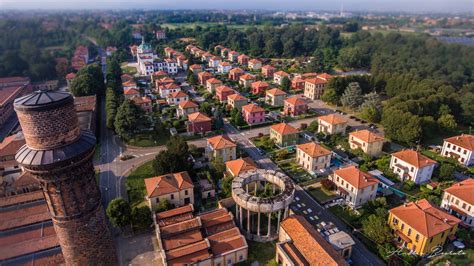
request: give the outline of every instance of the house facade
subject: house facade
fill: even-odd
[[[337,187],[338,194],[345,200],[346,204],[352,208],[357,208],[368,202],[370,200],[374,200],[376,196],[379,180],[370,174],[362,171],[354,166],[349,166],[335,170],[333,174],[329,176],[329,179],[334,182]]]
[[[228,137],[228,136],[223,135],[207,138],[207,144],[206,151],[208,158],[213,159],[221,158],[224,163],[228,161],[235,160],[236,158],[236,154],[237,144]]]
[[[225,74],[230,73],[228,72],[232,69],[232,65],[228,62],[225,61],[221,62],[218,66],[218,73]]]
[[[179,91],[167,95],[167,103],[170,105],[176,105],[182,102],[185,102],[189,100],[189,96],[185,93],[183,91]]]
[[[287,93],[277,88],[272,88],[274,89],[267,90],[266,93],[266,100],[265,98],[266,103],[272,106],[276,107],[283,106],[284,104],[285,99],[287,95]]]
[[[189,101],[184,101],[179,103],[178,105],[177,112],[177,117],[183,118],[187,118],[188,114],[198,112],[199,108],[198,104],[194,103],[196,102],[191,101],[187,100]]]
[[[442,197],[441,207],[451,214],[455,216],[460,219],[463,224],[468,226],[472,228],[474,225],[474,179],[470,178],[454,184],[450,187],[446,188]]]
[[[152,112],[152,101],[149,97],[143,96],[145,97],[135,96],[130,99],[132,103],[138,107],[146,113],[149,114],[153,113]]]
[[[168,95],[179,92],[181,91],[181,87],[178,85],[174,83],[168,83],[168,84],[160,86],[159,89],[159,94],[161,98],[167,98]]]
[[[256,81],[251,84],[251,90],[253,95],[256,95],[263,94],[269,87],[268,83],[263,81]]]
[[[213,76],[211,73],[204,71],[205,72],[200,72],[198,75],[198,80],[200,85],[206,86],[207,79],[208,80],[210,79],[214,77]]]
[[[255,76],[254,76],[250,74],[244,74],[240,76],[239,80],[239,84],[245,88],[249,88],[255,80]]]
[[[262,67],[262,62],[260,60],[254,59],[252,59],[248,61],[248,67],[250,70],[257,71],[261,69]]]
[[[298,96],[294,96],[289,98],[285,99],[284,104],[284,114],[288,116],[298,116],[304,114],[306,114],[308,108],[305,100]]]
[[[248,99],[245,97],[237,93],[227,96],[227,102],[231,109],[236,108],[240,111],[242,111],[242,108],[243,106],[248,104]]]
[[[265,122],[265,110],[262,108],[254,104],[249,104],[242,107],[242,115],[246,123],[249,125],[259,124]]]
[[[322,133],[326,135],[339,134],[344,135],[346,132],[348,121],[342,116],[338,114],[328,114],[330,115],[321,116],[317,118],[318,125],[318,129],[317,131],[318,133]]]
[[[243,66],[247,66],[247,65],[249,61],[250,57],[244,54],[242,54],[238,56],[238,64],[242,65]]]
[[[273,76],[276,70],[276,68],[270,65],[266,65],[261,68],[261,72],[264,78],[269,79],[273,79]]]
[[[276,85],[277,84],[281,86],[282,85],[282,81],[284,77],[285,77],[289,78],[290,76],[289,74],[283,71],[278,71],[274,73],[273,77],[273,81]]]
[[[359,131],[354,131],[349,134],[349,144],[351,149],[356,149],[360,148],[363,152],[372,157],[378,157],[382,152],[383,145],[384,141],[385,141],[383,137],[376,134],[368,130],[361,130]]]
[[[441,155],[446,157],[453,158],[461,164],[465,166],[469,166],[474,165],[474,135],[462,134],[462,135],[449,138],[445,139],[443,145],[442,152],[441,150]]]
[[[165,200],[177,207],[183,206],[187,204],[194,204],[194,185],[187,171],[175,173],[144,179],[147,195],[148,205],[153,211],[161,201]]]
[[[311,78],[305,80],[304,96],[308,98],[313,100],[320,99],[323,94],[327,84],[327,81],[319,78]]]
[[[235,81],[239,81],[241,76],[245,74],[245,73],[242,69],[238,68],[234,68],[230,70],[228,76],[230,80]]]
[[[227,102],[228,96],[233,95],[231,94],[236,94],[236,92],[234,90],[227,86],[220,86],[216,88],[216,96],[217,98],[221,103],[226,102]]]
[[[280,147],[292,146],[298,144],[299,134],[299,130],[298,130],[292,126],[286,123],[281,123],[273,125],[270,128],[270,139],[274,140],[276,145]]]
[[[331,151],[314,142],[310,142],[298,145],[296,151],[296,155],[297,163],[303,167],[306,171],[312,174],[318,173],[319,170],[323,170],[329,168],[330,166],[332,155]]]
[[[213,93],[214,93],[216,88],[223,85],[223,82],[215,78],[211,78],[206,81],[206,88],[208,92]]]
[[[412,181],[417,184],[421,184],[429,182],[433,173],[433,171],[438,162],[432,160],[416,151],[412,150],[403,150],[392,154],[390,162],[390,169],[397,175],[400,180],[405,181]]]
[[[187,132],[191,134],[196,134],[203,133],[203,134],[212,130],[212,119],[200,112],[196,112],[194,113],[188,114],[187,128]]]

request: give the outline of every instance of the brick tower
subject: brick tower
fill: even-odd
[[[96,140],[91,132],[80,130],[74,104],[74,98],[68,93],[38,91],[15,100],[14,105],[27,143],[16,153],[16,159],[26,171],[30,172],[40,182],[61,248],[67,265],[91,265],[118,264],[114,245],[107,226],[103,208],[101,204],[100,191],[96,182],[92,159],[94,153]]]

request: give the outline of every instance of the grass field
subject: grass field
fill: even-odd
[[[124,74],[128,74],[133,75],[137,73],[137,69],[135,67],[129,66],[123,64],[121,67],[122,71]]]
[[[144,198],[146,194],[145,185],[143,180],[146,178],[153,177],[154,175],[153,164],[153,160],[148,162],[147,162],[137,168],[128,175],[126,179],[126,183],[125,183],[130,203],[132,207],[138,206],[142,206],[146,203]]]
[[[320,203],[324,203],[331,199],[336,197],[336,194],[326,190],[323,188],[320,187],[316,188],[310,188],[308,191],[310,195],[314,198]]]

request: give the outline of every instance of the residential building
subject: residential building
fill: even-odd
[[[195,102],[188,100],[189,101],[184,101],[179,103],[178,105],[177,112],[177,117],[183,118],[187,118],[188,114],[198,112],[199,108],[198,104],[195,103]]]
[[[185,102],[189,100],[189,95],[182,91],[178,91],[167,95],[167,103],[171,105],[176,105],[182,102]]]
[[[342,116],[338,114],[328,114],[330,115],[321,116],[317,118],[318,126],[318,130],[316,132],[326,134],[324,135],[340,134],[344,135],[345,134],[348,123],[347,119],[346,119]]]
[[[245,88],[249,88],[255,80],[255,76],[254,76],[250,74],[245,74],[241,75],[239,80],[239,84]]]
[[[436,247],[445,245],[446,239],[454,236],[458,227],[460,220],[433,205],[424,198],[415,202],[409,202],[389,210],[388,224],[391,229],[395,239],[399,246],[410,250],[418,255],[422,255],[433,252]]]
[[[178,73],[178,64],[174,59],[168,58],[164,60],[165,63],[164,68],[168,74],[170,74],[174,75]]]
[[[329,74],[325,73],[321,73],[323,74],[318,74],[317,77],[326,81],[328,81],[333,78],[333,76]]]
[[[228,60],[232,62],[236,62],[239,55],[239,53],[235,51],[232,51],[228,52]]]
[[[206,81],[206,88],[208,92],[213,93],[214,93],[216,88],[223,85],[222,81],[219,81],[221,80],[215,78],[211,78]]]
[[[241,174],[245,172],[254,170],[258,169],[257,166],[253,160],[249,157],[244,157],[246,158],[241,158],[234,160],[225,162],[226,168],[226,172],[229,174],[233,177],[239,176]]]
[[[228,54],[232,51],[228,48],[222,48],[221,51],[221,57],[226,58],[228,58]]]
[[[26,143],[22,131],[20,131],[13,135],[7,136],[9,137],[4,138],[2,142],[0,142],[0,172],[6,172],[19,169],[18,163],[15,159],[15,155],[18,150]]]
[[[165,99],[170,95],[174,93],[181,92],[181,87],[175,83],[168,83],[165,85],[163,85],[159,87],[159,94],[161,98],[165,98]]]
[[[164,50],[165,56],[169,58],[172,58],[175,52],[173,48],[169,47],[165,47]]]
[[[275,72],[276,68],[270,65],[266,65],[262,67],[261,70],[263,77],[269,79],[273,79],[273,76]]]
[[[291,215],[280,223],[279,236],[276,246],[276,257],[275,259],[278,265],[314,265],[337,266],[344,266],[349,265],[341,255],[323,238],[303,216],[297,215]]]
[[[317,78],[318,76],[318,74],[314,72],[310,72],[312,73],[305,73],[300,76],[301,78],[305,80],[308,79],[313,78]]]
[[[208,53],[204,53],[201,57],[201,61],[205,62],[209,62],[214,55],[210,53],[206,52]]]
[[[127,99],[131,99],[131,98],[136,96],[140,96],[140,94],[138,90],[133,88],[129,88],[131,89],[125,89],[124,92],[124,97]]]
[[[296,77],[292,79],[291,84],[291,88],[294,90],[304,90],[305,86],[305,80],[300,77]]]
[[[442,197],[441,207],[446,210],[451,214],[457,217],[466,225],[472,228],[474,225],[474,179],[470,178],[454,184],[450,187],[444,189],[444,193]]]
[[[453,158],[461,164],[465,166],[469,166],[474,165],[474,135],[462,134],[462,135],[451,137],[444,140],[443,147],[441,153],[441,155],[446,157]]]
[[[269,87],[268,83],[264,81],[256,81],[251,83],[251,90],[253,95],[256,95],[263,94]]]
[[[234,90],[227,86],[220,86],[216,88],[216,96],[218,100],[222,103],[227,101],[228,96],[233,95],[231,94],[236,94],[236,92]]]
[[[276,145],[279,147],[284,147],[296,145],[298,144],[299,134],[299,130],[298,130],[292,126],[286,123],[281,123],[273,125],[269,128],[270,133],[270,139],[274,140]]]
[[[245,121],[248,125],[259,124],[265,122],[265,110],[262,108],[254,104],[249,104],[242,107],[242,114]]]
[[[266,98],[265,102],[270,105],[276,107],[283,106],[284,104],[285,99],[287,95],[287,93],[277,88],[272,88],[274,89],[267,90],[266,93]]]
[[[219,57],[216,56],[212,57],[209,61],[208,65],[210,66],[208,67],[214,68],[218,68],[219,65],[222,61],[223,60]]]
[[[239,81],[241,76],[245,74],[245,73],[242,69],[238,68],[234,68],[230,70],[228,76],[230,80],[235,81]]]
[[[329,176],[329,179],[334,182],[337,187],[338,192],[340,196],[344,199],[347,205],[353,208],[357,208],[365,204],[370,200],[374,200],[376,196],[379,180],[370,174],[362,171],[354,166],[348,166],[334,171],[333,175]]]
[[[225,74],[230,73],[228,72],[232,69],[232,65],[228,62],[225,61],[221,62],[218,66],[218,73]]]
[[[155,36],[157,40],[161,40],[166,39],[166,32],[163,30],[158,30],[155,32]]]
[[[212,119],[200,112],[196,112],[194,113],[188,114],[187,128],[187,132],[192,134],[197,133],[204,133],[208,132],[212,130]]]
[[[189,61],[186,57],[187,56],[181,55],[180,55],[176,57],[178,66],[179,67],[182,69],[186,71],[188,69],[188,65]]]
[[[288,78],[291,76],[287,73],[283,71],[278,71],[274,73],[273,78],[274,83],[280,85],[280,86],[282,85],[282,81],[285,77]]]
[[[137,106],[146,113],[149,114],[153,113],[152,112],[152,101],[149,97],[145,96],[144,97],[136,96],[130,99],[133,104]]]
[[[289,98],[285,99],[284,104],[284,111],[283,111],[286,116],[298,116],[306,113],[308,108],[307,105],[306,101],[302,98],[298,96],[294,96]]]
[[[193,182],[187,171],[177,173],[173,173],[144,179],[146,191],[147,193],[146,198],[148,202],[148,206],[154,211],[156,207],[161,201],[167,200],[171,204],[178,207],[194,203],[194,187]]]
[[[198,80],[200,85],[205,86],[206,86],[207,79],[208,81],[209,79],[213,78],[213,75],[211,73],[204,71],[206,72],[200,72],[198,75]]]
[[[239,55],[237,59],[238,63],[239,64],[244,66],[248,66],[247,65],[249,61],[250,57],[244,54],[240,54],[242,55]]]
[[[168,77],[165,77],[155,80],[155,88],[161,88],[159,87],[164,86],[170,84],[175,83],[175,80],[172,78]]]
[[[358,131],[354,131],[349,134],[349,144],[351,149],[356,149],[360,148],[363,152],[372,157],[377,157],[381,154],[383,146],[384,141],[385,141],[383,137],[376,134],[368,130],[360,130]]]
[[[199,73],[203,71],[203,69],[202,65],[198,64],[194,64],[190,66],[189,65],[190,72],[191,70],[194,75],[198,75]]]
[[[156,81],[164,78],[168,77],[168,73],[162,70],[161,70],[154,72],[151,76],[151,81],[156,84]]]
[[[161,254],[159,256],[162,261],[158,263],[166,266],[191,265],[214,266],[233,265],[245,262],[248,256],[248,245],[245,238],[236,226],[233,219],[233,215],[224,208],[220,208],[205,212],[195,216],[193,213],[194,209],[192,205],[187,205],[179,208],[157,213],[154,220],[158,242],[158,249]]]
[[[199,181],[199,185],[201,193],[201,199],[207,199],[214,198],[216,193],[214,185],[209,179],[205,178],[201,178]]]
[[[396,152],[392,154],[390,162],[390,169],[399,177],[401,181],[411,181],[417,184],[421,184],[426,183],[430,181],[434,169],[437,164],[437,162],[429,158],[414,150],[401,150],[403,151]]]
[[[298,145],[296,151],[296,155],[297,163],[303,167],[306,171],[312,174],[318,173],[318,171],[326,169],[330,167],[332,154],[331,151],[314,142],[309,142],[307,143]]]
[[[234,94],[227,96],[227,102],[229,106],[231,106],[232,110],[233,108],[237,108],[240,112],[241,111],[243,106],[248,104],[248,99],[245,97],[237,93],[234,93]]]
[[[323,94],[325,89],[328,82],[326,80],[319,78],[310,78],[305,80],[304,96],[307,97],[312,100],[320,99]]]
[[[212,137],[207,139],[207,144],[206,153],[210,159],[214,159],[221,158],[225,162],[237,159],[236,158],[236,154],[237,144],[233,141],[227,136],[223,135]]]
[[[257,71],[261,69],[262,67],[262,62],[260,60],[256,59],[252,59],[248,61],[248,67],[250,70]]]
[[[14,112],[13,103],[15,99],[24,95],[28,94],[32,92],[32,87],[30,83],[30,79],[26,77],[5,77],[0,79],[0,126],[1,128],[4,124],[11,116]]]

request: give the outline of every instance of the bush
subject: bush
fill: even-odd
[[[413,190],[415,188],[416,184],[412,181],[406,181],[403,185],[403,189],[409,191]]]
[[[332,191],[336,189],[337,188],[334,182],[328,179],[323,179],[321,182],[322,187],[327,190],[330,191]]]
[[[141,207],[135,207],[133,208],[131,213],[132,221],[133,225],[136,226],[143,228],[149,227],[153,222],[151,211],[149,207],[147,206],[143,206]]]
[[[308,127],[309,126],[305,123],[302,123],[300,126],[300,130],[306,130]]]
[[[161,212],[166,211],[172,208],[172,204],[169,203],[166,199],[161,201],[155,206],[154,211],[156,213],[157,213]]]

